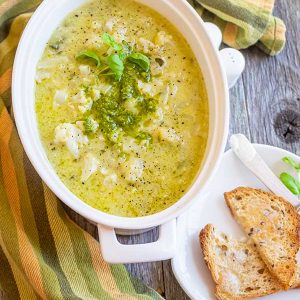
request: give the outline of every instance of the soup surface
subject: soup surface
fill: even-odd
[[[93,0],[86,3],[68,16],[56,30],[47,45],[37,67],[36,78],[36,112],[41,138],[48,157],[58,175],[67,187],[77,196],[91,206],[110,214],[131,217],[148,215],[161,211],[175,203],[185,193],[192,183],[200,167],[206,147],[208,131],[208,104],[206,91],[202,75],[192,51],[183,37],[165,18],[149,8],[131,0]]]

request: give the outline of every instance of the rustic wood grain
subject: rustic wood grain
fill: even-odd
[[[275,9],[275,15],[280,16],[285,22],[288,28],[287,35],[287,43],[283,52],[276,57],[269,57],[254,47],[247,50],[243,51],[246,59],[246,68],[241,78],[237,84],[230,92],[231,103],[230,134],[239,132],[244,134],[250,138],[253,142],[262,143],[273,145],[289,150],[300,155],[300,140],[298,139],[291,143],[287,142],[282,136],[278,136],[274,128],[275,120],[278,114],[288,110],[300,112],[300,1],[292,1],[278,0]],[[161,292],[164,297],[168,300],[185,300],[190,299],[185,294],[177,282],[172,272],[170,261],[165,262],[147,263],[126,265],[127,269],[136,277],[142,280],[148,285]],[[97,234],[95,226],[77,214],[66,208],[72,219],[89,232],[97,239]],[[127,243],[146,242],[153,241],[157,235],[157,231],[155,230],[139,236],[119,238],[121,241]]]
[[[263,143],[277,146],[291,151],[300,154],[299,139],[292,143],[288,143],[284,141],[282,136],[277,135],[274,128],[274,123],[277,115],[287,109],[299,112],[300,104],[299,98],[300,96],[300,49],[299,19],[300,17],[300,1],[289,2],[282,0],[277,2],[275,10],[275,14],[281,17],[285,22],[287,26],[287,42],[284,51],[279,55],[275,57],[269,57],[254,48],[244,52],[246,59],[246,70],[242,77],[244,85],[244,91],[246,99],[249,124],[251,138],[253,142]]]

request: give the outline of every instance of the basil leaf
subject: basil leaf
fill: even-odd
[[[115,50],[117,51],[121,51],[122,49],[122,45],[121,45],[115,41],[113,37],[107,33],[104,33],[102,36],[102,41],[103,39],[104,43],[110,46]]]
[[[122,60],[120,59],[119,55],[115,54],[111,54],[107,59],[107,63],[111,70],[114,74],[116,79],[119,80],[121,79],[124,69],[124,65]]]
[[[79,59],[90,59],[94,61],[96,64],[98,68],[101,64],[101,62],[99,56],[94,51],[88,50],[86,51],[84,51],[78,54],[76,58]]]
[[[148,72],[150,67],[150,59],[148,57],[141,53],[133,53],[129,55],[128,59],[132,62],[140,66],[144,71]]]
[[[300,164],[296,163],[293,158],[286,156],[288,157],[285,157],[281,160],[284,160],[282,161],[288,164],[294,168],[298,173],[300,170]]]
[[[280,179],[285,186],[295,195],[300,195],[300,182],[292,176],[290,174],[283,172],[285,173],[281,173],[280,178]]]

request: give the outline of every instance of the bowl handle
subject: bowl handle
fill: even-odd
[[[171,258],[175,255],[176,239],[176,219],[172,220],[159,226],[159,237],[157,241],[151,243],[127,245],[120,243],[117,239],[115,229],[98,223],[98,229],[101,252],[104,260],[109,263],[131,263],[146,262],[166,260]]]
[[[232,88],[235,84],[243,71],[245,66],[245,61],[244,57],[241,52],[235,49],[231,48],[225,48],[219,51],[219,57],[226,74],[229,89]],[[222,40],[222,34],[219,28],[215,24],[207,22],[205,25],[206,30],[215,48],[219,50]]]

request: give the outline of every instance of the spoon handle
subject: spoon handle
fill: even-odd
[[[293,206],[299,206],[299,200],[285,187],[277,176],[273,172],[266,163],[256,151],[254,147],[250,142],[244,135],[240,134],[236,134],[231,136],[229,143],[233,151],[245,166],[270,190],[274,193],[282,197],[290,202]]]

